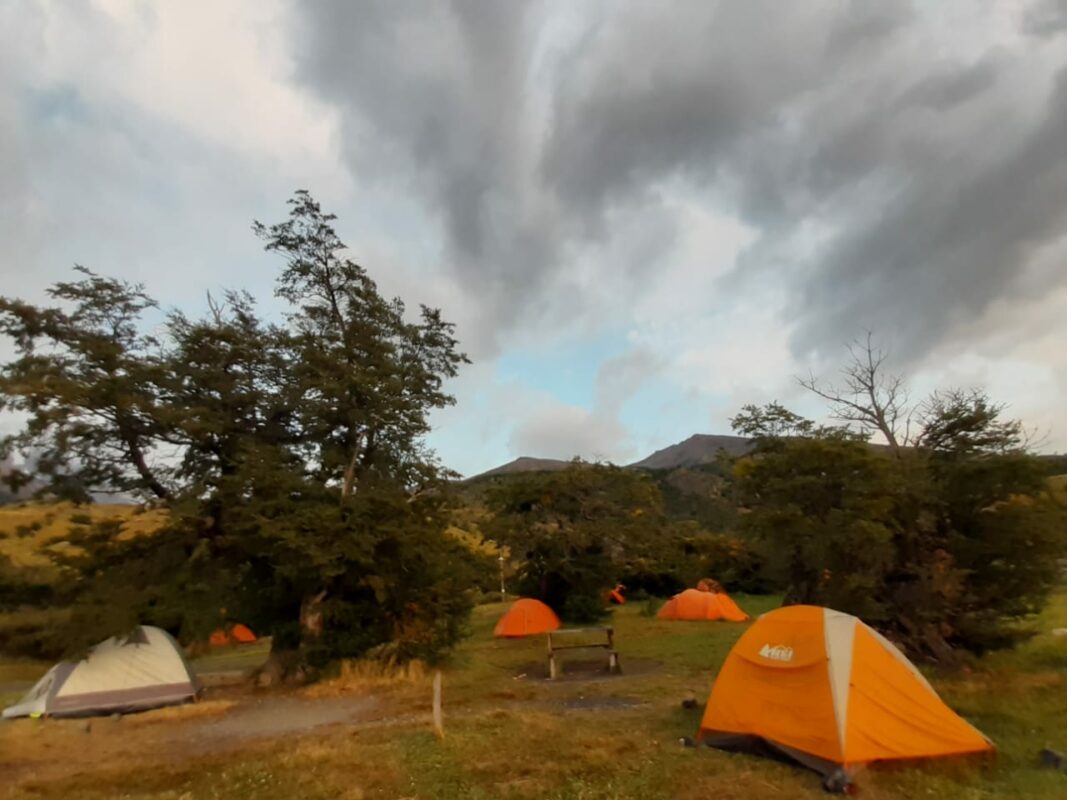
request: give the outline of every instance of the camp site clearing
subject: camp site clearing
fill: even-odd
[[[85,719],[22,719],[0,723],[0,798],[116,798],[184,800],[215,798],[583,798],[714,798],[718,800],[826,797],[816,773],[793,764],[703,747],[682,747],[678,740],[695,735],[715,676],[731,647],[751,623],[659,621],[641,602],[614,609],[611,620],[624,673],[616,677],[588,671],[581,654],[563,662],[561,681],[544,680],[545,637],[495,638],[492,630],[506,607],[498,603],[477,608],[470,635],[443,669],[444,739],[436,739],[431,724],[432,670],[412,668],[391,672],[356,665],[337,677],[305,688],[265,691],[242,687],[209,689],[199,703],[122,716]],[[1016,650],[988,656],[961,673],[926,672],[944,701],[997,744],[994,757],[956,758],[871,766],[857,777],[862,796],[873,798],[1067,798],[1067,774],[1039,766],[1037,754],[1044,747],[1067,749],[1067,640],[1051,632],[1067,626],[1067,595],[1060,594],[1041,618],[1042,633]],[[214,653],[193,666],[208,674],[246,666],[267,653],[263,643]],[[15,703],[14,683],[35,681],[50,664],[0,663],[0,703]],[[778,606],[779,597],[733,596],[753,618]],[[698,699],[693,709],[681,705],[690,693]]]

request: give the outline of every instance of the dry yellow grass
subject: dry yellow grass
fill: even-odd
[[[431,673],[424,663],[417,660],[398,665],[372,660],[346,660],[341,663],[338,675],[305,688],[302,692],[307,697],[326,697],[344,694],[366,694],[385,690],[415,686],[428,685]]]
[[[236,705],[236,700],[209,700],[147,711],[127,718],[132,726],[147,725],[193,719],[218,715],[225,713]]]
[[[1062,503],[1067,504],[1067,474],[1049,477],[1048,483],[1052,496]]]
[[[50,562],[47,550],[54,547],[64,547],[72,532],[104,521],[118,521],[121,525],[121,536],[131,536],[154,532],[165,524],[168,514],[162,509],[144,509],[140,506],[129,504],[95,504],[78,506],[71,503],[27,503],[11,506],[0,507],[0,553],[9,557],[16,565],[28,567],[47,567]]]

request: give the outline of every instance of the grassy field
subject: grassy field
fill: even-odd
[[[47,504],[28,503],[0,507],[0,553],[9,557],[16,565],[30,567],[49,567],[48,548],[57,546],[62,547],[74,530],[112,519],[121,522],[123,536],[157,531],[166,519],[166,512],[159,510],[144,510],[141,506],[126,504],[97,504],[77,506],[71,503],[55,503]]]
[[[614,621],[625,675],[608,679],[577,679],[574,672],[554,684],[530,676],[544,668],[543,640],[498,641],[490,636],[500,605],[477,608],[471,634],[444,673],[445,739],[436,741],[429,727],[429,674],[415,671],[395,680],[372,680],[359,670],[306,691],[237,698],[238,703],[342,702],[357,694],[373,695],[381,704],[375,720],[320,729],[299,736],[238,742],[225,752],[186,751],[184,742],[196,742],[198,721],[205,713],[230,714],[227,704],[206,708],[187,719],[180,708],[132,716],[121,721],[99,720],[88,735],[80,721],[22,721],[0,725],[0,770],[17,770],[13,781],[0,781],[0,798],[124,798],[181,800],[291,798],[550,798],[582,800],[617,798],[812,798],[825,796],[816,775],[803,769],[748,756],[678,746],[679,737],[694,735],[701,714],[679,706],[688,691],[704,701],[720,663],[745,626],[725,623],[667,623],[647,617],[636,602],[616,611]],[[1067,594],[1060,594],[1040,621],[1045,632],[1015,651],[986,657],[965,673],[930,675],[945,700],[998,743],[997,758],[987,761],[949,759],[904,766],[874,766],[860,777],[864,796],[872,798],[1067,798],[1067,775],[1038,768],[1035,754],[1044,745],[1067,750],[1067,639],[1053,637],[1048,630],[1067,626]],[[754,615],[775,606],[774,598],[737,596],[740,603]],[[32,672],[25,664],[6,668],[22,675]]]

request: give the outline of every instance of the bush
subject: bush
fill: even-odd
[[[560,615],[565,621],[575,623],[596,623],[601,621],[610,613],[598,596],[592,596],[581,594],[575,594],[568,597],[566,602],[563,606]]]
[[[27,607],[14,610],[0,615],[0,654],[11,657],[50,661],[58,659],[65,654],[67,645],[64,635],[70,620],[70,611],[66,609],[44,609]]]
[[[642,605],[640,613],[643,617],[651,618],[656,616],[663,603],[662,598],[648,597],[644,604]]]

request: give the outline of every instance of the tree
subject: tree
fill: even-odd
[[[892,544],[897,525],[893,515],[891,465],[868,449],[862,436],[843,429],[819,428],[774,404],[762,410],[751,408],[734,419],[747,430],[755,418],[790,419],[788,428],[774,427],[773,431],[789,430],[788,438],[769,433],[758,438],[754,455],[738,461],[735,471],[738,501],[750,512],[742,516],[744,529],[766,546],[772,569],[788,589],[786,602],[820,604],[854,612],[875,623],[886,619],[887,610],[876,593],[893,561]]]
[[[249,294],[229,291],[199,319],[172,310],[152,337],[143,332],[145,312],[158,306],[140,287],[86,273],[82,282],[56,285],[51,293],[68,307],[40,309],[17,300],[0,300],[0,329],[17,340],[19,357],[0,372],[6,407],[30,414],[28,427],[5,443],[8,450],[31,454],[49,492],[66,491],[84,502],[98,492],[126,492],[155,498],[170,508],[170,524],[153,536],[125,537],[104,526],[79,536],[63,564],[75,575],[72,641],[106,636],[139,621],[160,623],[189,639],[203,636],[226,618],[241,618],[274,635],[273,669],[279,676],[331,658],[387,647],[395,657],[434,657],[458,638],[471,599],[464,590],[469,552],[445,534],[449,516],[445,474],[423,442],[430,410],[455,402],[443,386],[466,360],[441,312],[425,307],[411,322],[400,299],[384,300],[366,271],[348,258],[328,216],[306,192],[296,193],[288,220],[270,227],[255,223],[267,249],[286,258],[276,294],[290,306],[283,322],[263,320]]]
[[[843,385],[820,384],[813,375],[797,380],[801,385],[830,403],[831,415],[848,425],[858,425],[861,431],[881,434],[894,454],[899,454],[900,448],[908,445],[910,414],[907,389],[902,376],[889,374],[884,370],[889,353],[874,344],[872,332],[868,332],[864,342],[855,341],[848,345],[850,360],[841,370]]]
[[[1064,552],[1063,514],[1049,498],[1039,460],[1025,452],[1020,423],[1001,419],[1001,409],[980,392],[941,392],[925,404],[916,446],[899,458],[887,458],[863,444],[863,435],[845,429],[821,428],[793,421],[786,429],[791,435],[758,438],[756,451],[734,465],[739,500],[745,504],[744,526],[765,543],[787,587],[787,601],[826,605],[863,616],[914,652],[944,661],[956,660],[959,649],[978,651],[1008,644],[1025,631],[1019,624],[1042,607],[1057,577],[1057,558]],[[740,424],[751,429],[754,420],[790,418],[774,405],[765,409],[749,409],[738,417]]]
[[[576,621],[589,621],[603,614],[602,592],[612,587],[629,568],[646,567],[659,549],[667,546],[661,535],[666,528],[659,491],[648,476],[621,468],[576,462],[563,471],[519,475],[501,481],[488,493],[488,504],[495,517],[487,527],[492,538],[509,546],[512,553],[522,559],[519,574],[521,591],[540,598],[564,616]]]
[[[934,394],[922,406],[921,426],[917,439],[925,477],[934,500],[928,507],[927,553],[932,545],[939,573],[918,583],[926,595],[933,595],[936,602],[926,604],[932,612],[922,633],[927,641],[935,641],[940,634],[949,643],[957,642],[978,650],[1009,644],[1026,632],[1013,623],[1041,611],[1059,576],[1058,560],[1066,550],[1063,527],[1067,519],[1051,498],[1040,461],[1027,451],[1027,442],[1021,422],[1003,418],[1004,406],[994,403],[980,390],[951,390]],[[950,602],[945,602],[942,586],[949,577]]]
[[[266,250],[281,254],[287,264],[279,279],[276,293],[293,307],[288,320],[293,331],[294,359],[300,402],[298,409],[304,461],[316,464],[316,480],[340,485],[342,499],[352,495],[361,476],[373,469],[416,487],[437,474],[417,442],[429,430],[426,412],[455,402],[443,389],[444,381],[454,376],[467,358],[457,350],[453,324],[443,321],[439,310],[421,306],[419,324],[404,321],[405,306],[400,299],[384,300],[364,268],[342,255],[346,248],[331,226],[335,215],[325,214],[307,192],[298,192],[291,202],[290,219],[269,227],[257,222],[253,230],[265,243]]]
[[[164,438],[155,416],[161,373],[156,355],[157,339],[140,331],[143,313],[158,306],[140,286],[98,275],[79,266],[80,280],[55,284],[48,295],[68,307],[37,307],[16,299],[0,298],[0,333],[13,340],[18,357],[0,368],[0,409],[28,417],[23,431],[0,442],[0,458],[19,453],[32,460],[35,476],[44,482],[41,491],[77,501],[88,501],[93,494],[124,493],[147,494],[164,500],[173,497],[166,470],[152,460]],[[9,480],[26,481],[22,471],[13,471]]]

